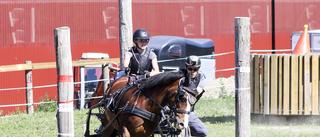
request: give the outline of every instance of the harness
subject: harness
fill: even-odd
[[[123,88],[122,88],[117,91],[112,95],[111,94],[111,98],[109,99],[113,100],[107,103],[109,104],[107,108],[107,109],[112,112],[115,113],[118,111],[118,107],[121,99],[124,94],[127,90],[133,86],[133,84],[131,83],[126,84]]]
[[[135,115],[147,120],[157,123],[159,123],[161,119],[161,115],[160,114],[156,114],[154,113],[141,108],[136,107],[137,102],[141,94],[141,93],[146,97],[156,104],[161,110],[166,110],[159,103],[155,101],[152,97],[145,93],[143,89],[139,87],[139,84],[134,81],[132,82],[128,82],[124,87],[120,89],[116,92],[109,98],[101,100],[98,104],[94,105],[89,111],[89,115],[91,114],[91,110],[95,108],[107,105],[107,109],[112,112],[116,114],[115,115],[109,122],[109,123],[98,132],[97,132],[100,136],[103,132],[105,130],[110,126],[113,121],[117,119],[120,114],[130,114]],[[168,100],[175,96],[176,96],[175,99],[173,107],[170,111],[170,116],[173,117],[175,112],[176,113],[190,114],[190,111],[178,110],[177,109],[177,104],[180,100],[180,96],[184,96],[187,92],[193,95],[189,90],[186,90],[179,82],[179,88],[170,95],[168,96]],[[121,99],[126,91],[132,87],[135,86],[139,89],[133,93],[125,105],[121,108],[118,107]],[[130,101],[137,93],[137,97],[136,97],[133,105],[132,106],[128,106]],[[89,135],[89,130],[87,130],[85,135]],[[88,123],[89,123],[90,117],[88,117],[87,122]],[[87,129],[89,129],[89,124],[87,124]]]
[[[156,114],[152,112],[147,111],[147,110],[136,107],[136,105],[142,91],[142,94],[153,102],[162,110],[164,110],[164,107],[163,107],[150,96],[146,95],[143,89],[139,88],[139,86],[138,85],[138,89],[132,96],[129,100],[128,99],[127,105],[129,102],[135,94],[137,94],[137,98],[136,98],[134,103],[133,106],[129,106],[125,105],[125,106],[119,109],[119,111],[115,117],[116,117],[120,114],[130,114],[135,115],[147,120],[157,123],[159,123],[161,119],[161,115],[160,114]],[[176,96],[174,103],[173,109],[170,110],[170,113],[179,113],[190,114],[190,112],[188,111],[181,110],[177,110],[177,102],[179,102],[179,96],[182,96],[187,93],[186,92],[182,87],[184,86],[179,86],[178,90],[175,91],[175,92],[170,95],[169,95],[167,99],[171,99],[172,97]],[[107,125],[106,127],[105,126],[101,132],[102,133],[105,128],[106,130],[106,128],[111,125]],[[129,89],[129,88],[124,87],[123,89]],[[113,121],[113,120],[109,122],[112,123]],[[124,93],[120,94],[123,95],[123,94]],[[124,90],[122,91],[125,92]],[[116,99],[119,100],[121,99]],[[119,95],[118,97],[120,97]]]

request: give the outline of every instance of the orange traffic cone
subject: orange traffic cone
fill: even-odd
[[[308,25],[304,25],[304,29],[302,34],[293,52],[293,54],[311,54],[310,47],[309,39],[308,30]]]

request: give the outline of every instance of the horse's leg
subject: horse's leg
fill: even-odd
[[[111,137],[117,137],[118,133],[116,129],[114,129],[111,135]]]
[[[112,125],[109,125],[109,127],[102,131],[102,137],[114,137],[113,134],[113,133],[115,129]],[[105,110],[104,117],[104,123],[103,127],[107,126],[110,122],[108,118],[108,113],[109,115],[109,117],[113,117],[114,116],[110,116],[110,114],[113,114],[107,110]]]
[[[120,136],[121,137],[130,137],[130,133],[126,127],[122,125],[119,129],[118,133]]]
[[[115,137],[114,133],[115,129],[111,126],[110,126],[105,130],[103,131],[102,136],[103,137]]]

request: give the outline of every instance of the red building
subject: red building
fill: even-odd
[[[167,35],[184,37],[189,38],[208,38],[214,41],[216,54],[234,51],[234,23],[235,17],[250,17],[251,21],[251,50],[291,49],[290,38],[293,31],[302,31],[304,24],[308,24],[310,30],[316,29],[320,29],[320,11],[316,9],[320,6],[320,1],[308,0],[132,0],[133,20],[133,29],[144,28],[148,30],[151,36],[160,35]],[[53,32],[54,28],[65,26],[70,27],[71,35],[71,41],[72,59],[75,60],[79,58],[83,52],[101,52],[108,53],[111,58],[119,58],[119,17],[118,0],[11,0],[0,0],[0,65],[22,64],[26,61],[32,61],[32,63],[47,62],[51,62],[55,61],[54,37]],[[18,71],[14,72],[6,72],[0,73],[1,80],[0,85],[0,89],[25,87],[24,71]],[[57,83],[56,69],[33,70],[33,86],[53,85]],[[0,90],[0,105],[18,104],[22,104],[26,102],[24,89],[17,90]],[[234,68],[234,53],[222,56],[216,56],[216,70]],[[34,89],[34,102],[39,102],[40,98],[44,96],[46,92],[53,98],[57,95],[56,87]],[[234,75],[234,71],[222,71],[215,73],[216,77],[227,77]],[[12,111],[16,111],[16,107],[0,107],[2,114],[7,114]],[[25,110],[25,106],[21,106],[20,111]]]

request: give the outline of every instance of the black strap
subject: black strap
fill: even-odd
[[[127,90],[133,86],[134,85],[128,84],[127,84],[117,92],[115,94],[112,98],[113,98],[112,107],[111,107],[107,109],[112,109],[109,111],[116,112],[118,111],[118,107],[120,103],[120,101],[122,98],[122,97]]]
[[[133,112],[139,98],[141,91],[140,89],[138,93],[138,94],[134,103],[133,106],[132,112]]]
[[[177,110],[173,111],[177,113],[190,114],[190,111]]]
[[[147,111],[147,110],[136,107],[128,106],[123,112],[122,110],[122,114],[132,114],[148,120],[156,123],[160,123],[159,122],[161,118],[161,116],[151,112]]]
[[[143,94],[144,94],[144,96],[148,98],[153,102],[162,110],[165,109],[163,107],[150,96],[145,93],[144,90],[141,89]]]
[[[137,91],[133,93],[133,94],[129,99],[125,105],[124,107],[118,109],[120,109],[120,110],[109,122],[106,126],[102,128],[101,132],[99,134],[103,133],[104,131],[105,130],[111,125],[114,120],[118,118],[119,114],[123,112],[123,111],[127,109],[128,106],[130,101],[135,94],[141,91],[138,90]]]

